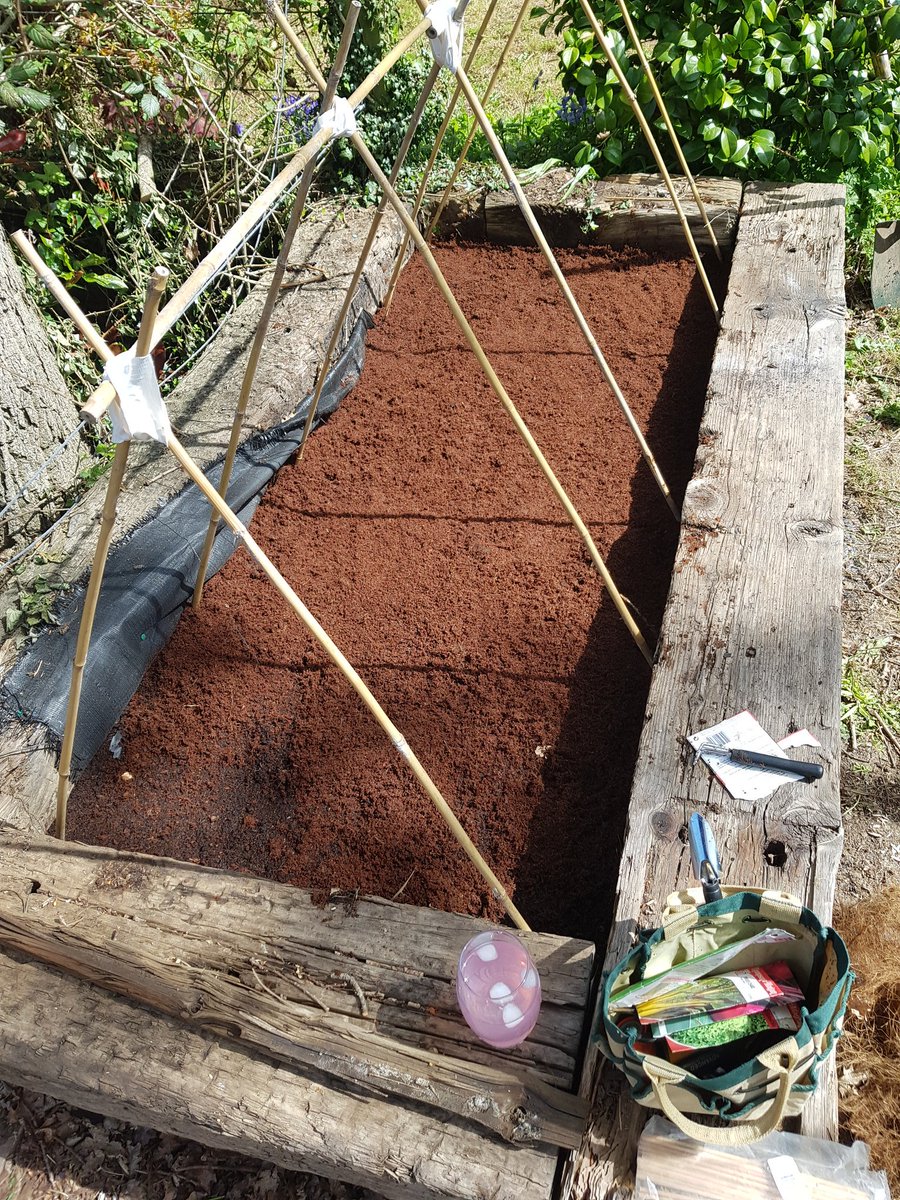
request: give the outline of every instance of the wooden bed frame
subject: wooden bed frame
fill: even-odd
[[[354,895],[316,896],[251,877],[48,839],[54,752],[39,730],[10,726],[1,737],[0,787],[0,987],[0,1077],[104,1114],[368,1187],[388,1197],[542,1200],[559,1188],[567,1198],[627,1196],[644,1111],[631,1103],[584,1033],[591,1025],[593,946],[572,939],[527,935],[546,987],[542,1017],[535,1036],[514,1052],[494,1052],[473,1041],[456,1012],[452,980],[458,949],[485,922]],[[728,292],[652,684],[629,811],[608,963],[621,957],[638,927],[655,924],[667,894],[690,881],[683,826],[690,810],[705,811],[716,828],[727,881],[789,890],[829,917],[842,836],[838,793],[843,369],[843,191],[834,185],[745,186]],[[822,742],[825,777],[815,786],[789,784],[755,807],[734,801],[682,752],[682,737],[749,707],[774,737],[805,726]],[[587,202],[598,225],[594,238],[667,246],[672,219],[655,180],[629,178],[598,185]],[[466,214],[506,241],[518,237],[503,196],[468,200]],[[803,1119],[805,1130],[827,1136],[837,1129],[834,1073],[828,1074]],[[716,220],[733,229],[742,190],[737,182],[705,181],[719,206]],[[571,216],[561,215],[557,241],[573,238]]]

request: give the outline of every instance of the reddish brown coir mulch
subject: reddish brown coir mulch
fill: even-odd
[[[391,313],[370,334],[362,382],[310,443],[303,462],[283,468],[254,517],[252,532],[360,672],[400,728],[533,928],[605,939],[650,672],[590,565],[587,553],[468,351],[420,257],[405,269]],[[247,555],[240,551],[207,587],[200,614],[187,612],[120,722],[125,756],[99,755],[74,788],[69,831],[80,840],[234,868],[312,889],[353,889],[464,913],[503,914],[373,719]],[[652,642],[664,609],[677,528],[541,257],[531,249],[446,246],[438,260],[499,374],[588,525]],[[690,476],[715,334],[714,322],[690,260],[667,260],[639,250],[560,251],[561,264],[678,498]]]

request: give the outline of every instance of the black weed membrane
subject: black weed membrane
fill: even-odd
[[[83,679],[83,689],[73,755],[73,774],[80,772],[104,743],[138,687],[148,666],[168,641],[186,604],[190,602],[210,516],[210,506],[198,489],[188,482],[186,487],[111,550],[107,563]],[[58,745],[62,737],[80,616],[87,578],[70,591],[59,613],[60,625],[47,630],[29,647],[6,678],[0,692],[0,722],[21,721],[42,725]],[[299,448],[311,401],[308,394],[288,420],[248,439],[238,451],[228,489],[229,504],[244,524],[249,522],[265,490],[277,472]],[[333,413],[360,378],[365,354],[365,335],[374,322],[365,311],[357,320],[346,347],[326,377],[313,429]],[[221,570],[236,548],[239,539],[224,526],[219,526],[206,578]],[[221,460],[207,475],[217,486],[221,471]]]

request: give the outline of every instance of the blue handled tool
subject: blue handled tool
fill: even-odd
[[[720,883],[720,866],[716,844],[710,825],[698,812],[690,816],[688,831],[690,851],[694,873],[701,883],[705,901],[709,903],[723,898]]]

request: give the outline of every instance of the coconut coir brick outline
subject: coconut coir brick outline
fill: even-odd
[[[649,674],[588,561],[455,329],[435,322],[441,300],[420,259],[413,261],[387,324],[370,334],[366,371],[356,391],[311,442],[302,469],[283,468],[254,521],[254,534],[383,698],[528,918],[540,928],[602,940]],[[100,754],[72,793],[70,823],[75,838],[228,866],[309,887],[356,889],[459,912],[501,915],[344,683],[279,604],[249,559],[238,555],[208,587],[203,610],[184,619],[123,718],[124,758]],[[669,514],[612,399],[598,389],[595,370],[534,251],[441,248],[440,262],[484,344],[575,498],[628,596],[649,624],[659,624],[676,540]],[[593,250],[564,254],[566,272],[635,397],[643,423],[681,491],[689,478],[715,329],[688,262]]]

